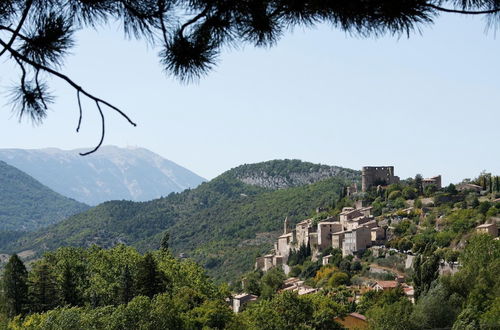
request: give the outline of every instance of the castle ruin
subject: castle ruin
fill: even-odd
[[[362,168],[362,191],[365,192],[369,189],[374,186],[386,186],[392,184],[399,183],[400,178],[394,175],[394,166],[366,166]]]

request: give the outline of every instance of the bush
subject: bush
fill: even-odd
[[[396,200],[398,198],[402,197],[402,192],[398,190],[392,192],[388,195],[388,199],[391,200]]]
[[[331,287],[336,287],[342,285],[348,285],[349,283],[349,275],[343,272],[337,272],[333,274],[328,281],[328,285]]]

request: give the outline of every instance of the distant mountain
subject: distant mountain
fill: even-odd
[[[110,200],[123,200],[144,201],[165,196],[172,192],[179,192],[189,188],[193,188],[206,180],[192,172],[146,149],[140,148],[120,148],[112,146],[103,146],[94,154],[83,157],[78,154],[80,150],[73,150],[65,151],[53,148],[34,150],[10,149],[0,149],[0,159],[11,165],[20,169],[55,191],[61,194],[91,205],[95,205]]]
[[[72,215],[87,210],[89,206],[63,196],[53,191],[23,172],[12,166],[0,161],[0,231],[31,231],[57,222]],[[0,237],[0,241],[2,240],[3,234]]]
[[[76,246],[88,246],[95,244],[107,247],[120,243],[136,246],[143,251],[158,248],[160,239],[166,229],[170,232],[172,250],[177,253],[185,253],[206,267],[210,274],[220,279],[228,279],[251,269],[256,255],[269,250],[282,227],[285,216],[290,216],[293,221],[299,221],[315,212],[316,207],[328,207],[337,199],[343,186],[348,184],[360,182],[360,172],[346,169],[340,171],[337,175],[318,182],[289,188],[273,189],[246,184],[238,178],[239,174],[252,172],[256,169],[268,178],[271,173],[267,169],[271,163],[276,167],[290,168],[280,174],[284,177],[296,177],[296,171],[302,172],[302,168],[311,168],[311,164],[302,162],[296,166],[289,167],[290,161],[284,160],[242,166],[226,172],[218,177],[193,189],[148,202],[140,203],[125,201],[106,202],[84,213],[76,215],[56,225],[21,238],[17,241],[3,247],[0,252],[19,252],[25,250],[33,250],[40,254],[45,250],[67,245]]]

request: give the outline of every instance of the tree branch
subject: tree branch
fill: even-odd
[[[165,8],[165,4],[164,0],[158,0],[158,8],[159,6],[158,13],[159,19],[160,21],[162,34],[165,45],[168,43],[167,31],[164,20]]]
[[[200,19],[204,17],[208,12],[210,8],[210,6],[207,6],[203,11],[188,21],[182,25],[179,32],[181,35],[182,36],[185,29],[186,28],[190,25],[196,22]]]
[[[34,0],[28,0],[25,8],[22,14],[21,19],[17,27],[13,32],[13,34],[11,38],[7,44],[8,45],[3,47],[5,48],[0,52],[0,57],[12,46],[20,31],[28,15],[29,11],[31,8],[33,1]]]
[[[79,132],[81,125],[83,114],[81,102],[80,96],[80,92],[81,91],[77,90],[77,98],[79,109],[79,117],[78,124],[76,130],[76,132]]]
[[[427,4],[427,6],[436,10],[449,13],[454,13],[470,15],[478,15],[491,14],[495,13],[500,12],[500,8],[496,8],[488,10],[478,11],[471,11],[461,10],[451,9],[445,8],[431,4]]]
[[[97,107],[99,111],[101,118],[102,125],[102,129],[101,138],[98,144],[93,150],[83,153],[78,153],[82,156],[85,156],[93,153],[99,149],[102,144],[104,140],[105,134],[105,118],[103,114],[102,110],[98,101],[95,101]]]
[[[116,111],[134,127],[138,125],[130,119],[123,111],[104,100],[101,99],[93,95],[86,91],[67,76],[49,67],[40,64],[28,58],[17,51],[0,39],[0,44],[11,53],[12,57],[17,61],[23,70],[22,87],[24,90],[24,81],[26,74],[22,61],[34,67],[37,71],[42,70],[47,72],[65,81],[77,91],[77,96],[79,105],[80,115],[77,130],[80,128],[82,116],[82,109],[80,99],[80,93],[95,101],[101,117],[102,123],[102,133],[100,143],[92,150],[85,153],[80,153],[81,156],[85,156],[97,151],[103,142],[105,133],[105,124],[104,115],[100,106],[101,103]]]
[[[10,47],[4,42],[0,39],[0,45],[7,48],[13,56],[32,66],[37,69],[45,71],[65,81],[74,88],[89,98],[105,105],[119,113],[123,117],[133,126],[137,126],[137,124],[130,119],[125,113],[115,106],[104,100],[93,95],[86,91],[67,76],[49,67],[40,64],[31,60]]]

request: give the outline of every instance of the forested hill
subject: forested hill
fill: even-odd
[[[187,169],[144,148],[121,148],[113,146],[103,146],[96,153],[83,157],[78,153],[86,150],[62,150],[54,148],[29,150],[17,149],[0,149],[0,159],[32,176],[43,184],[61,194],[90,205],[94,205],[111,200],[122,200],[145,201],[165,196],[172,192],[180,192],[188,188],[193,188],[206,180]]]
[[[66,245],[79,246],[87,246],[95,243],[107,247],[120,243],[136,246],[143,251],[152,248],[157,248],[164,231],[169,230],[171,239],[171,246],[175,253],[183,253],[199,262],[207,268],[210,274],[220,279],[234,279],[236,275],[251,269],[256,255],[269,250],[282,227],[284,216],[291,216],[296,222],[312,214],[316,207],[331,205],[344,185],[354,181],[359,182],[359,176],[344,176],[340,175],[312,184],[285,189],[273,190],[246,184],[235,177],[235,171],[231,170],[209,182],[201,184],[198,188],[178,193],[173,193],[164,198],[142,203],[123,201],[106,202],[84,213],[76,215],[54,226],[26,236],[4,248],[4,252],[16,252],[32,249],[40,253],[44,250]]]
[[[331,166],[311,163],[298,160],[275,160],[254,164],[246,164],[235,168],[227,172],[226,175],[230,175],[248,184],[271,189],[280,189],[293,187],[313,183],[332,177],[342,177],[348,179],[358,179],[361,172],[336,166]]]
[[[72,215],[87,210],[88,206],[63,196],[53,191],[23,172],[12,166],[0,161],[0,231],[32,231],[57,222]]]

